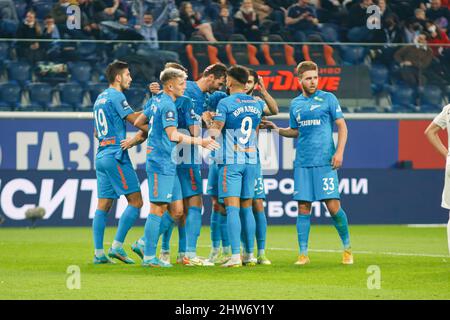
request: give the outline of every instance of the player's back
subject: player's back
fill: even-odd
[[[217,113],[214,119],[225,123],[222,132],[222,147],[217,153],[223,153],[222,159],[227,163],[245,160],[245,163],[256,164],[257,140],[256,130],[260,124],[263,111],[263,105],[253,97],[244,93],[236,93],[220,100],[217,109]],[[219,162],[221,160],[216,158]]]
[[[194,109],[196,114],[201,115],[203,114],[205,107],[205,103],[206,93],[203,92],[199,87],[195,81],[187,81],[186,84],[186,88],[184,92],[184,96],[188,97],[193,100],[194,105]]]
[[[343,117],[337,98],[331,93],[320,90],[318,90],[312,95],[307,97],[302,94],[292,100],[290,108],[290,128],[298,128],[299,133],[299,137],[297,142],[295,166],[312,167],[330,165],[332,157],[335,151],[335,147],[333,139],[333,129],[334,121]]]
[[[168,126],[173,126],[177,127],[178,117],[175,105],[170,96],[164,93],[160,93],[153,97],[147,104],[144,113],[149,120],[149,127],[147,143],[147,162],[146,167],[147,171],[167,175],[174,175],[176,171],[176,161],[172,157],[172,153],[176,145],[176,143],[170,140],[165,130]]]
[[[126,138],[126,117],[133,112],[126,99],[125,95],[121,92],[113,88],[108,88],[99,95],[96,100],[93,107],[94,115],[94,124],[99,142],[99,147],[97,153],[97,157],[101,157],[107,155],[113,155],[119,159],[128,152],[122,152],[120,145],[120,141]]]

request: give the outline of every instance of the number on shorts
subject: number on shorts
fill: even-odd
[[[334,182],[334,178],[323,178],[323,190],[326,191],[334,191],[335,187]]]

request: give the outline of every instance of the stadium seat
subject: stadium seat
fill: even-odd
[[[433,113],[441,111],[443,106],[443,92],[439,87],[431,85],[427,85],[419,90],[420,103],[419,107],[421,112],[433,112]]]
[[[24,108],[30,108],[36,110],[41,109],[46,110],[50,108],[52,104],[53,96],[53,88],[49,84],[45,83],[30,83],[27,87],[29,94],[30,101],[30,105]]]
[[[320,28],[321,34],[323,38],[324,42],[339,42],[339,32],[338,34],[339,27],[338,25],[331,23],[324,23]]]
[[[0,83],[0,111],[9,111],[14,110],[20,107],[21,105],[22,90],[20,86],[16,83],[12,82],[7,82],[5,83]]]
[[[50,12],[51,11],[54,4],[50,1],[33,1],[33,8],[36,14],[36,17],[37,19],[42,21]]]
[[[371,86],[372,90],[373,93],[376,94],[380,93],[387,89],[387,87],[389,80],[389,70],[386,66],[378,64],[373,64],[370,69]]]
[[[142,88],[131,88],[127,90],[124,93],[127,99],[127,101],[133,110],[138,110],[142,109],[144,101],[145,97],[146,99],[147,90]]]
[[[341,56],[343,60],[344,65],[358,65],[363,63],[366,55],[366,51],[364,47],[358,46],[341,46]]]
[[[378,107],[376,106],[362,106],[360,107],[355,109],[355,112],[360,113],[380,113],[380,111]]]
[[[9,59],[9,46],[7,42],[0,42],[0,75],[2,74]]]
[[[99,94],[109,87],[107,83],[101,83],[96,82],[96,83],[93,82],[88,84],[88,91],[92,106],[94,104]]]
[[[83,101],[83,90],[78,83],[62,83],[57,86],[59,93],[61,104],[57,106],[50,108],[54,111],[70,111],[79,110],[83,109],[82,105]]]
[[[96,62],[100,60],[101,58],[101,54],[100,54],[102,51],[96,43],[90,42],[79,42],[77,46],[77,53],[79,54],[80,60],[85,61],[92,62]]]
[[[206,40],[203,36],[199,35],[193,35],[189,41],[198,42],[206,42],[204,43],[194,43],[186,45],[185,49],[187,57],[189,61],[193,78],[196,80],[200,77],[200,70],[204,70],[208,66],[220,62],[218,58],[218,49],[211,45],[207,44]]]
[[[242,34],[232,34],[229,39],[230,42],[243,42],[243,44],[226,44],[226,51],[228,60],[231,65],[237,65],[235,64],[244,65],[260,65],[259,61],[256,56],[258,50],[254,45],[246,44],[247,40]]]
[[[8,77],[9,81],[12,81],[18,83],[23,89],[31,80],[31,69],[30,65],[26,62],[18,61],[14,61],[16,62],[10,62],[7,67],[8,73]]]
[[[71,76],[71,81],[79,83],[84,89],[87,85],[87,83],[91,81],[92,75],[92,69],[91,65],[87,62],[77,62],[73,63],[68,63]]]
[[[337,65],[335,57],[334,58],[335,53],[334,49],[328,45],[303,45],[302,50],[303,56],[305,61],[312,61],[316,62],[320,66],[335,66]]]
[[[28,4],[26,1],[22,0],[17,0],[15,1],[14,2],[13,0],[17,15],[19,19],[20,20],[24,18],[27,10]]]
[[[410,87],[404,86],[392,85],[390,88],[390,94],[392,106],[392,112],[414,112],[416,109],[416,95],[414,90]]]
[[[278,35],[268,35],[268,42],[280,42],[280,44],[262,44],[261,48],[267,65],[296,65],[296,62],[294,56],[295,49],[291,45],[283,44],[284,40]]]

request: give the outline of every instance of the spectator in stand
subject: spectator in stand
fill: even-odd
[[[144,14],[147,12],[152,12],[154,16],[159,16],[166,5],[167,0],[133,0],[132,3],[131,10],[133,18],[132,24],[142,25],[143,23]]]
[[[425,10],[420,8],[417,8],[414,12],[414,17],[410,18],[405,22],[404,27],[405,38],[405,42],[409,43],[413,43],[416,36],[420,33],[426,30],[426,22],[427,22],[425,14]]]
[[[242,34],[250,41],[261,41],[260,25],[258,16],[254,9],[252,0],[243,0],[240,9],[235,13],[234,17],[234,21],[235,29],[238,33]]]
[[[84,31],[89,35],[95,37],[93,38],[99,39],[100,37],[100,24],[95,21],[96,13],[96,12],[93,5],[94,0],[78,0],[78,2],[82,16],[82,22]]]
[[[405,21],[414,16],[414,11],[415,9],[420,8],[424,10],[426,10],[426,4],[430,1],[426,0],[389,0],[389,4],[391,8],[398,17],[399,17],[400,21]]]
[[[121,4],[120,5],[120,0],[94,0],[93,2],[94,16],[97,23],[104,21],[116,21],[120,16],[125,15],[125,12],[119,8]]]
[[[199,12],[193,12],[192,4],[188,1],[183,1],[180,5],[180,29],[182,33],[184,33],[186,39],[189,40],[194,32],[198,33],[206,38],[208,41],[215,42],[217,41],[213,33],[212,29],[211,24],[203,21],[201,16]]]
[[[345,4],[349,2],[348,0],[320,0],[320,9],[317,10],[317,14],[319,19],[322,23],[333,23],[337,25],[342,25],[347,19],[348,15],[348,11]]]
[[[158,33],[158,35],[160,40],[175,41],[184,41],[185,37],[184,34],[180,32],[179,24],[181,19],[180,18],[178,9],[175,7],[169,11],[169,15],[168,22],[162,26]],[[161,44],[161,48],[165,50],[174,51],[180,51],[184,45],[179,43],[172,43],[168,44]]]
[[[349,22],[348,20],[350,30],[348,32],[347,37],[349,41],[354,42],[369,42],[372,37],[372,32],[367,27],[368,19],[371,18],[372,14],[367,13],[367,8],[373,4],[373,0],[361,0],[361,3],[356,3],[350,8],[349,13]]]
[[[433,52],[427,45],[427,41],[426,34],[422,33],[415,38],[416,46],[406,46],[402,47],[395,52],[394,57],[395,61],[399,64],[399,77],[407,84],[414,87],[417,86],[422,86],[426,84],[427,80],[424,74],[432,62],[433,58]]]
[[[47,15],[44,20],[44,28],[42,36],[43,39],[53,39],[56,41],[50,42],[43,42],[41,46],[43,51],[45,52],[46,58],[45,60],[55,61],[59,59],[60,55],[60,44],[57,40],[61,39],[59,31],[55,23],[54,19],[51,15]]]
[[[222,7],[220,10],[220,14],[219,18],[215,21],[213,22],[212,26],[215,38],[219,41],[227,41],[229,38],[234,32],[234,23],[233,19],[230,18],[230,15],[228,7]]]
[[[298,2],[290,7],[289,7],[286,18],[285,23],[287,25],[293,36],[294,41],[303,42],[307,41],[309,35],[317,35],[321,36],[318,26],[319,24],[319,19],[318,21],[315,7],[309,4],[309,0],[298,0]]]
[[[75,29],[67,29],[67,22],[75,19],[75,15],[67,16],[67,7],[71,5],[73,1],[67,0],[61,0],[56,4],[54,5],[50,13],[50,14],[54,19],[62,38],[77,39],[91,39],[91,37],[98,36],[99,32],[93,29],[91,23],[88,18],[84,11],[81,11],[81,30]]]
[[[19,24],[19,20],[12,0],[0,0],[0,37],[14,37],[16,33]]]
[[[382,25],[383,29],[379,30],[374,30],[374,33],[372,41],[375,43],[384,43],[383,47],[377,47],[373,48],[370,52],[371,57],[374,62],[381,63],[390,66],[393,60],[393,56],[398,47],[392,44],[399,43],[404,43],[405,41],[404,33],[400,27],[397,17],[393,14],[384,19]]]
[[[428,20],[430,20],[435,23],[438,27],[442,29],[446,32],[448,28],[448,24],[450,21],[450,10],[446,7],[441,6],[441,0],[431,0],[431,6],[426,12],[426,16]]]
[[[268,17],[272,20],[276,22],[281,26],[284,27],[285,25],[285,16],[286,18],[288,8],[295,3],[295,0],[266,0],[265,3],[273,10],[271,15]]]
[[[154,21],[153,16],[150,12],[144,13],[143,25],[136,25],[135,28],[143,37],[147,42],[147,43],[139,45],[137,52],[137,54],[147,57],[156,61],[156,65],[164,65],[167,61],[178,62],[179,60],[179,55],[175,52],[163,50],[160,50],[158,39],[158,32],[162,25],[168,21],[168,15],[170,11],[174,8],[174,1],[170,1],[158,18]]]
[[[450,41],[446,33],[435,24],[432,22],[427,22],[427,30],[429,34],[428,40],[428,44],[433,44],[433,46],[430,46],[435,58],[437,59],[437,62],[432,66],[435,71],[442,79],[441,84],[450,82]],[[439,44],[445,44],[448,46],[439,46]]]
[[[42,30],[39,24],[36,19],[36,15],[33,10],[29,10],[26,14],[24,22],[19,26],[17,31],[16,38],[23,39],[38,39],[42,37]],[[41,46],[39,42],[28,42],[19,41],[17,44],[17,54],[19,58],[25,59],[33,63],[42,60],[44,56]]]

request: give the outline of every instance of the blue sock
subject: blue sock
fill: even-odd
[[[185,253],[186,251],[186,231],[185,226],[180,226],[179,224],[178,228],[179,242],[179,247],[178,252],[181,253]]]
[[[145,235],[145,241],[144,256],[156,256],[156,251],[157,245],[159,238],[160,233],[161,217],[154,214],[149,214],[146,222],[144,231]]]
[[[220,224],[222,243],[222,247],[226,247],[230,246],[228,234],[227,223],[227,215],[225,214],[220,214]]]
[[[218,248],[220,247],[221,235],[220,214],[219,212],[213,211],[211,215],[210,223],[211,235],[212,247],[214,248]]]
[[[139,215],[140,209],[132,206],[128,205],[121,216],[115,238],[116,241],[123,243],[128,232],[131,228],[138,217]]]
[[[240,242],[241,226],[241,222],[239,214],[240,212],[240,208],[232,206],[226,206],[227,218],[227,229],[230,242],[231,246],[232,254],[240,254]]]
[[[244,239],[246,243],[245,248],[247,253],[253,253],[254,251],[254,246],[256,226],[255,220],[252,207],[247,207],[249,208],[241,208],[240,211],[242,218],[242,228],[244,232]]]
[[[92,224],[93,232],[94,245],[95,249],[103,249],[104,230],[105,230],[107,218],[107,212],[102,210],[97,209],[94,216]]]
[[[308,243],[310,228],[310,220],[311,216],[310,214],[304,215],[306,214],[300,214],[299,212],[297,219],[296,228],[297,226],[298,244],[299,242],[300,254],[302,254],[307,255],[308,247]]]
[[[240,237],[241,245],[243,249],[244,253],[248,253],[248,245],[246,236],[245,231],[245,222],[242,216],[240,214],[241,226],[241,232]]]
[[[170,249],[170,241],[174,225],[174,220],[167,211],[163,214],[161,221],[160,228],[160,234],[162,234],[162,250],[167,251],[171,250]]]
[[[256,224],[256,238],[258,251],[261,250],[265,250],[266,235],[267,227],[267,220],[264,211],[260,212],[256,212],[254,215]]]
[[[201,208],[195,207],[188,207],[188,213],[186,221],[186,235],[187,247],[186,251],[191,257],[196,255],[197,241],[198,237],[200,233],[201,225]]]
[[[350,239],[348,227],[348,222],[346,214],[342,208],[340,208],[336,215],[332,216],[332,218],[335,228],[336,228],[341,239],[344,247],[344,249],[346,249],[350,248]]]

